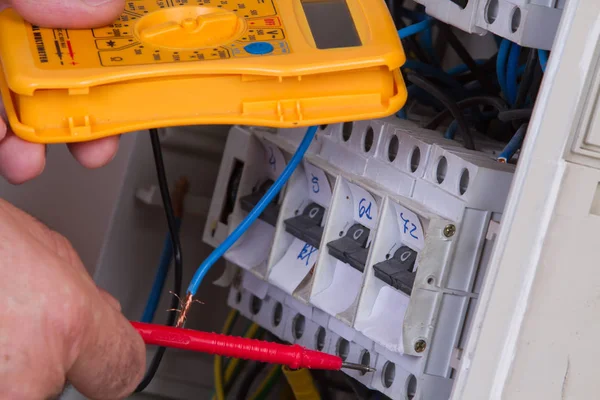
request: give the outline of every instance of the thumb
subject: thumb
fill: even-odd
[[[89,308],[93,316],[93,322],[86,330],[82,348],[75,362],[67,374],[67,380],[82,394],[88,399],[107,400],[124,399],[132,393],[142,379],[144,375],[146,350],[144,343],[140,335],[116,308],[113,302],[107,302],[105,296],[100,296],[98,302]]]
[[[91,28],[106,25],[114,22],[123,11],[125,0],[5,0],[0,2],[0,8],[13,7],[24,19],[33,24],[45,27],[68,28]]]

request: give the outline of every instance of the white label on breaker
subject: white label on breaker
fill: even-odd
[[[259,219],[252,224],[248,230],[239,240],[235,247],[231,248],[224,256],[225,259],[247,270],[252,269],[260,265],[268,259],[275,231],[275,228],[263,221]]]
[[[324,171],[308,163],[304,163],[305,173],[307,178],[308,186],[309,199],[326,208],[329,206],[332,195],[331,187]]]
[[[398,204],[394,204],[396,209],[397,218],[399,226],[401,240],[405,244],[417,251],[423,250],[424,244],[424,234],[421,222],[415,213]]]
[[[282,152],[278,147],[269,142],[264,139],[260,139],[265,151],[265,160],[267,165],[267,169],[268,175],[270,179],[275,180],[278,178],[285,168],[286,162]]]
[[[289,294],[293,294],[298,286],[308,274],[316,262],[318,255],[318,249],[298,239],[294,240],[281,260],[274,266],[269,276],[269,280]]]
[[[376,201],[370,193],[358,186],[352,184],[348,184],[353,198],[353,204],[354,220],[357,222],[370,229],[374,229],[376,224],[378,213],[378,207]]]

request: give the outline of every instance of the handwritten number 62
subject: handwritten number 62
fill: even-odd
[[[372,203],[363,198],[363,199],[360,200],[358,208],[359,216],[361,218],[365,217],[365,215],[368,220],[372,220],[371,211]]]

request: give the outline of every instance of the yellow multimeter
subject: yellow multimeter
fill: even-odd
[[[103,28],[80,30],[40,28],[27,23],[11,8],[0,13],[0,87],[11,126],[17,135],[29,141],[42,143],[81,142],[143,129],[192,124],[237,124],[288,127],[316,125],[389,116],[405,104],[407,92],[399,70],[406,58],[384,0],[127,0],[124,12],[116,22]]]

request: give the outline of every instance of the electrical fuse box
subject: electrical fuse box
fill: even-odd
[[[487,232],[500,221],[515,167],[497,162],[492,155],[463,149],[458,142],[445,140],[439,133],[415,128],[413,124],[393,118],[382,119],[322,126],[303,163],[294,174],[280,195],[280,212],[272,235],[260,237],[264,244],[237,248],[252,258],[255,246],[267,250],[262,267],[254,268],[239,262],[239,278],[230,291],[229,304],[283,340],[340,355],[353,362],[370,364],[378,369],[375,374],[348,373],[368,387],[382,392],[394,400],[409,398],[428,400],[448,399],[451,391],[454,371],[460,361],[460,351],[468,335],[470,318],[475,308],[494,238]],[[262,171],[268,171],[272,154],[280,154],[279,161],[286,163],[304,134],[303,129],[283,129],[277,132],[251,127],[234,127],[231,133],[244,135],[247,140],[263,144],[260,151],[246,153],[245,163],[262,166]],[[226,194],[216,190],[205,234],[208,243],[218,244],[211,232]],[[233,159],[226,150],[218,182],[231,180]],[[231,140],[229,147],[241,147]],[[238,202],[243,202],[243,195],[238,195]],[[273,148],[265,151],[264,143]]]

